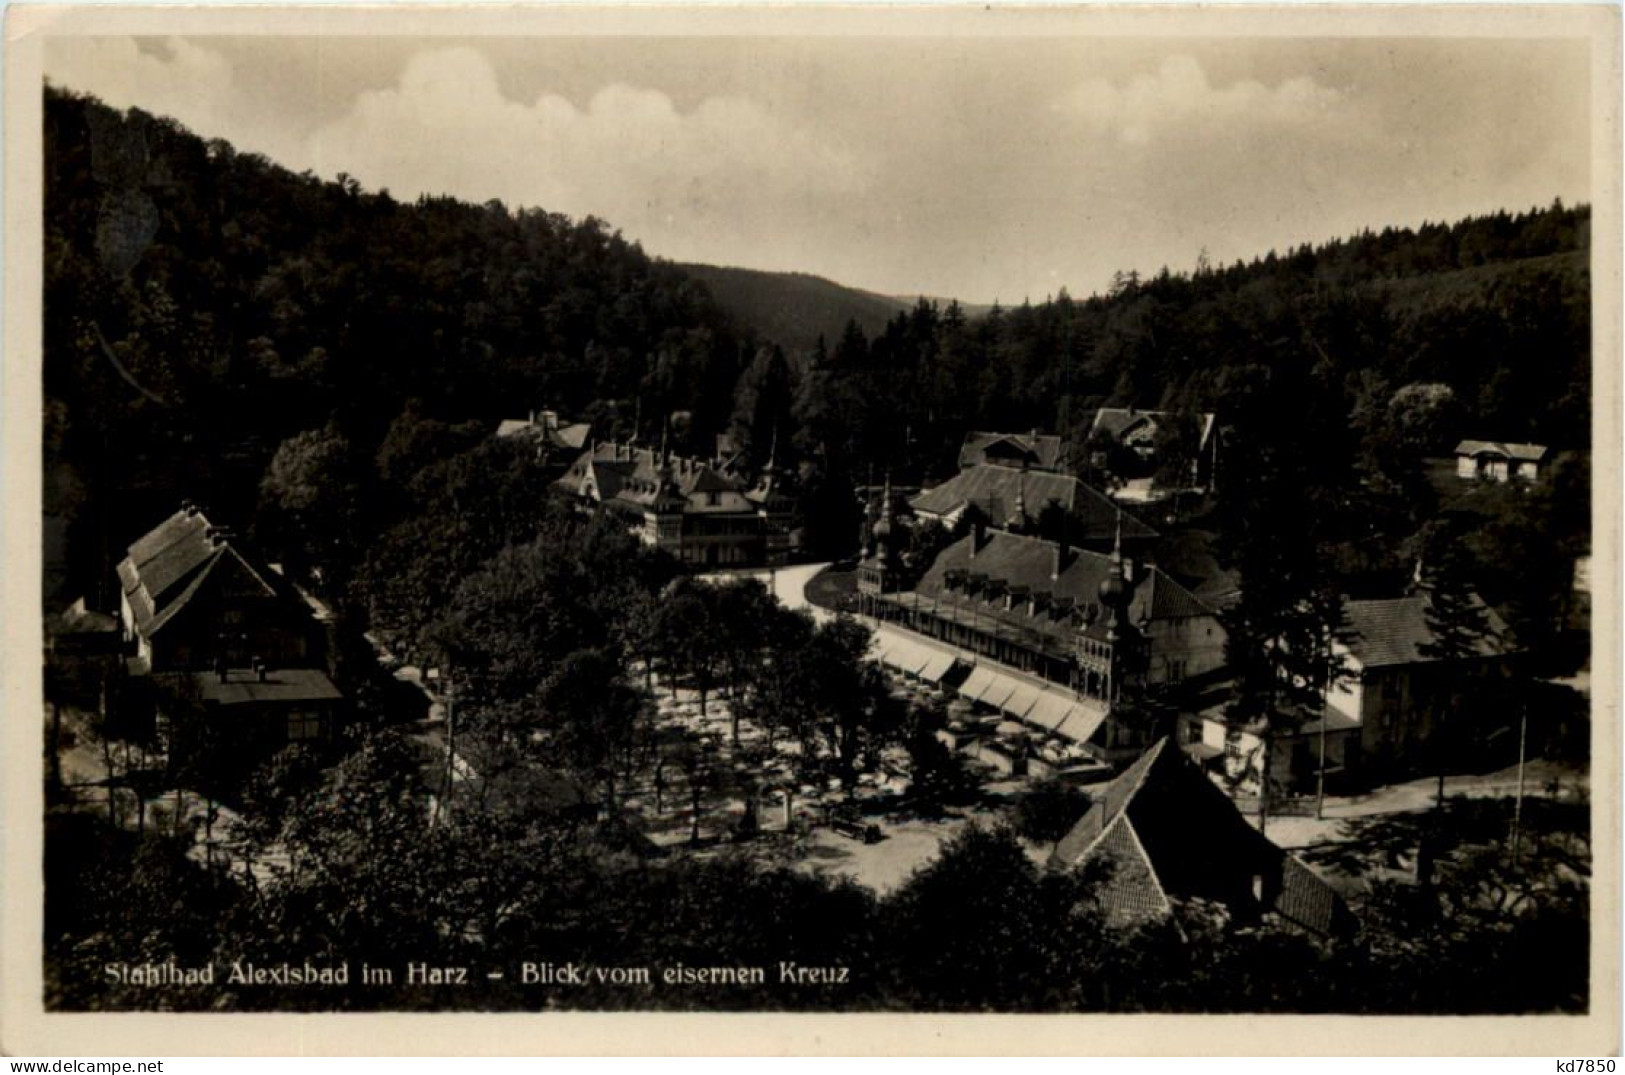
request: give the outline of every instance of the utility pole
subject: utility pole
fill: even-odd
[[[1317,777],[1317,792],[1316,815],[1317,819],[1324,819],[1326,754],[1327,740],[1327,722],[1328,718],[1325,698],[1323,694],[1323,705],[1320,719],[1319,740],[1319,767]]]
[[[1329,714],[1329,696],[1336,673],[1336,659],[1332,654],[1330,641],[1328,639],[1326,677],[1322,687],[1322,705],[1320,717],[1319,744],[1319,769],[1317,777],[1317,795],[1316,814],[1317,820],[1324,819],[1326,756],[1328,734],[1327,729]],[[1345,746],[1345,761],[1347,756],[1347,750]]]

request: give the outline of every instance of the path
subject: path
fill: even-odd
[[[752,578],[766,585],[771,581],[772,592],[783,606],[791,610],[808,609],[819,621],[831,617],[828,612],[810,604],[806,599],[805,591],[810,580],[828,567],[830,563],[813,563],[788,566],[770,570],[763,568],[701,576],[705,581],[724,581],[731,578]]]
[[[1349,819],[1389,814],[1414,813],[1431,809],[1437,804],[1437,777],[1427,777],[1400,784],[1384,786],[1366,794],[1344,797],[1327,796],[1323,817],[1277,816],[1268,819],[1265,832],[1274,843],[1286,849],[1301,849],[1346,840],[1342,822]],[[1569,797],[1589,787],[1584,770],[1536,758],[1527,765],[1524,792],[1526,798],[1547,798],[1554,783],[1558,797]],[[1516,767],[1489,773],[1447,777],[1445,788],[1446,798],[1505,798],[1515,796],[1518,784]],[[1257,813],[1246,812],[1247,821],[1257,827]]]

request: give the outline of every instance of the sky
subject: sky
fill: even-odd
[[[62,37],[48,42],[46,78],[117,105],[173,117],[192,130],[327,178],[343,172],[406,201],[426,192],[601,218],[655,255],[681,261],[808,272],[879,292],[1010,303],[1105,291],[1115,271],[1189,270],[1203,253],[1218,264],[1358,231],[1590,199],[1589,51],[1583,39],[994,36],[758,37]]]

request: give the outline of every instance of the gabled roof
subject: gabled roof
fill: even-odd
[[[1167,737],[1157,742],[1104,789],[1081,821],[1061,840],[1050,862],[1066,869],[1100,857],[1113,867],[1096,892],[1108,924],[1130,925],[1170,913],[1171,900],[1204,899],[1224,904],[1236,919],[1245,923],[1271,913],[1313,933],[1328,935],[1344,931],[1353,921],[1341,897],[1317,874],[1252,828],[1232,803]]]
[[[591,429],[589,423],[574,423],[562,426],[548,423],[555,420],[549,414],[548,418],[505,419],[500,421],[495,434],[497,438],[522,438],[538,440],[557,448],[569,450],[579,450],[585,445]]]
[[[1040,434],[1035,431],[1028,433],[1007,433],[974,431],[967,434],[959,455],[958,465],[962,469],[983,463],[991,450],[996,455],[1024,458],[1030,467],[1046,470],[1056,470],[1064,463],[1065,443],[1061,436]]]
[[[1433,642],[1436,636],[1426,620],[1429,600],[1425,592],[1403,598],[1344,602],[1344,627],[1339,632],[1339,640],[1362,667],[1369,668],[1425,663],[1440,659],[1423,654],[1422,648]],[[1476,642],[1477,656],[1486,657],[1501,655],[1506,652],[1507,627],[1494,610],[1479,602],[1484,614],[1486,635]]]
[[[573,423],[554,430],[554,441],[561,447],[573,449],[579,449],[584,446],[591,431],[590,423]]]
[[[217,572],[218,565],[229,564],[229,571],[268,597],[291,596],[278,576],[249,559],[228,536],[215,530],[201,511],[183,508],[128,547],[129,555],[117,566],[117,574],[131,610],[135,628],[148,637],[173,619],[212,577],[225,577]]]
[[[681,507],[681,499],[700,493],[745,493],[744,483],[705,461],[674,455],[663,465],[662,454],[652,449],[602,441],[587,449],[554,484],[580,496],[583,492],[590,471],[601,502],[618,501],[635,507]],[[663,471],[669,467],[670,481],[667,485]]]
[[[945,517],[973,504],[991,520],[1000,524],[1014,513],[1018,498],[1025,503],[1027,513],[1035,520],[1052,501],[1068,511],[1076,528],[1075,541],[1101,541],[1113,538],[1120,509],[1111,499],[1073,476],[1021,469],[994,464],[981,464],[961,470],[956,476],[920,493],[909,502],[914,512]],[[1133,539],[1157,537],[1157,532],[1133,516],[1122,513],[1123,537]]]
[[[505,438],[528,434],[540,431],[535,423],[527,419],[504,419],[499,422],[495,435],[499,438]]]
[[[971,556],[974,534],[967,535],[943,549],[919,581],[916,590],[924,596],[951,599],[945,583],[950,572],[983,574],[1006,590],[1015,589],[1047,594],[1052,602],[1068,603],[1080,610],[1099,603],[1099,586],[1115,568],[1109,555],[1075,548],[1067,549],[1067,561],[1058,577],[1053,577],[1057,544],[1040,538],[993,530],[985,533],[982,546]],[[1153,566],[1137,584],[1127,613],[1131,621],[1212,616],[1216,613],[1168,575]],[[1003,618],[1062,637],[1076,629],[1069,621],[1055,622],[1042,617],[1036,621],[1021,610],[1006,612],[997,606],[985,611],[988,616]]]
[[[1102,408],[1097,411],[1091,427],[1091,435],[1097,431],[1106,433],[1119,441],[1138,427],[1148,422],[1175,416],[1176,412],[1130,408]],[[1206,445],[1212,433],[1215,422],[1215,414],[1205,412],[1197,415],[1200,423],[1199,445]]]
[[[1155,559],[1158,566],[1209,606],[1222,610],[1239,600],[1239,572],[1220,564],[1215,551],[1216,537],[1211,531],[1186,530],[1162,536],[1155,548]]]
[[[1468,439],[1460,442],[1454,451],[1457,456],[1496,455],[1520,461],[1538,462],[1545,458],[1549,450],[1547,446],[1527,443],[1495,442]]]

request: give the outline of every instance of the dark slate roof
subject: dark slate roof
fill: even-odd
[[[1241,923],[1272,914],[1314,933],[1328,935],[1344,931],[1353,922],[1340,896],[1317,874],[1252,828],[1232,803],[1189,758],[1164,737],[1102,790],[1086,815],[1058,845],[1051,865],[1070,868],[1101,855],[1114,866],[1096,893],[1108,922],[1138,921],[1155,912],[1157,894],[1168,900],[1201,899],[1222,903]]]
[[[958,465],[963,469],[983,463],[989,450],[1002,455],[1006,454],[1024,458],[1030,466],[1046,470],[1055,470],[1064,463],[1065,444],[1061,436],[1040,434],[1035,431],[1028,433],[1007,433],[974,431],[967,434],[959,455]]]
[[[1507,442],[1493,442],[1468,439],[1459,443],[1454,452],[1459,456],[1498,455],[1517,460],[1538,462],[1545,457],[1549,449],[1543,445]]]
[[[1119,441],[1136,427],[1146,422],[1173,416],[1174,412],[1128,408],[1102,408],[1097,411],[1090,432],[1103,431]],[[1198,414],[1201,426],[1199,443],[1205,445],[1210,437],[1215,423],[1215,415],[1211,413]]]
[[[1222,609],[1239,598],[1239,572],[1222,566],[1215,553],[1216,535],[1207,531],[1190,530],[1164,536],[1156,543],[1155,558],[1157,565],[1207,604]]]
[[[909,502],[916,512],[947,517],[967,504],[974,504],[989,520],[1000,524],[1011,517],[1020,498],[1029,516],[1035,520],[1049,503],[1055,502],[1068,510],[1076,527],[1075,539],[1081,541],[1110,540],[1116,531],[1120,508],[1105,495],[1072,476],[982,463],[962,470],[954,477],[920,493]],[[1123,537],[1130,540],[1157,537],[1157,532],[1133,516],[1121,512]]]
[[[1127,928],[1161,919],[1171,914],[1173,908],[1157,877],[1157,873],[1127,816],[1120,813],[1092,845],[1091,856],[1109,865],[1107,877],[1096,893],[1100,909],[1108,925],[1119,928]]]
[[[201,511],[182,509],[129,546],[129,555],[117,566],[117,574],[130,605],[135,627],[149,637],[176,616],[211,577],[221,578],[233,573],[270,596],[290,596],[286,586],[276,575],[253,561],[227,536],[210,537],[211,524]]]
[[[504,439],[514,438],[535,441],[557,449],[568,450],[581,450],[586,444],[592,428],[589,423],[560,424],[558,413],[552,410],[532,411],[527,418],[500,420],[494,436]]]
[[[972,557],[973,533],[945,547],[917,583],[916,591],[924,597],[965,604],[970,599],[961,591],[949,591],[946,584],[949,571],[984,575],[1001,586],[995,589],[1041,594],[1052,607],[1057,604],[1077,610],[1077,616],[1031,615],[1021,609],[1004,610],[1002,596],[980,603],[982,615],[1050,635],[1060,646],[1069,644],[1081,616],[1098,603],[1099,585],[1115,570],[1110,555],[1070,547],[1067,552],[1068,561],[1058,578],[1052,578],[1057,545],[1040,538],[992,530],[985,533],[982,545]],[[1215,611],[1158,568],[1144,569],[1127,611],[1131,622],[1216,615]],[[1104,626],[1100,608],[1094,610],[1098,626]]]
[[[1422,648],[1436,637],[1427,622],[1428,598],[1424,593],[1402,598],[1344,602],[1344,626],[1338,636],[1350,653],[1363,667],[1369,668],[1423,663],[1438,659],[1423,654]],[[1489,633],[1477,642],[1478,656],[1495,656],[1506,652],[1507,627],[1494,610],[1483,606],[1485,623]]]
[[[307,668],[268,669],[264,683],[252,670],[236,669],[227,671],[224,683],[219,674],[211,672],[191,673],[190,677],[199,695],[204,701],[224,706],[247,704],[289,705],[302,702],[333,701],[342,698],[342,694],[323,671]]]
[[[661,454],[652,449],[601,441],[585,451],[555,484],[572,493],[580,495],[590,468],[602,501],[618,500],[639,507],[668,502],[677,505],[668,492],[662,497]],[[673,455],[669,458],[672,489],[682,497],[711,492],[746,492],[743,483],[706,461]]]

